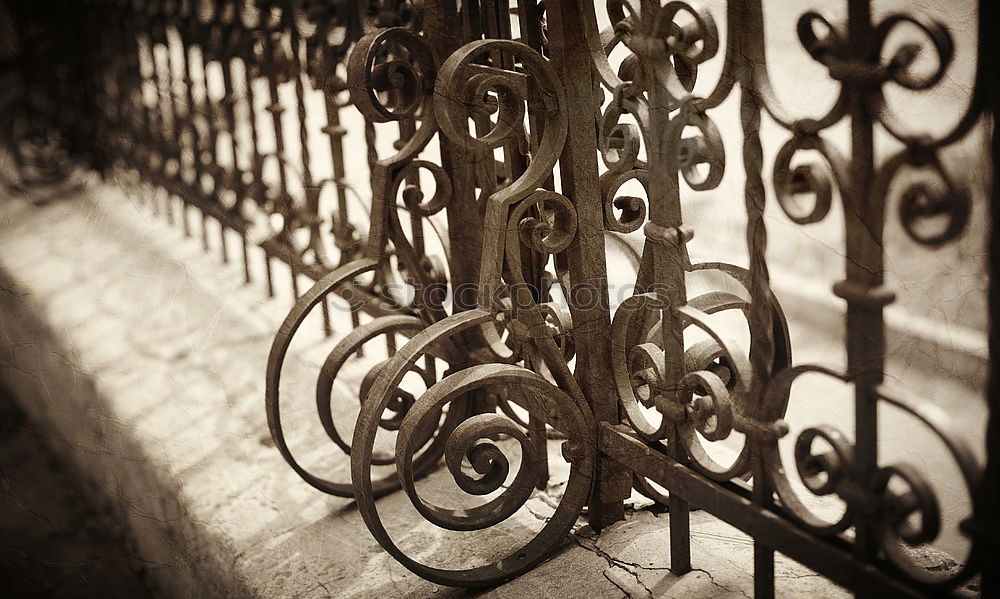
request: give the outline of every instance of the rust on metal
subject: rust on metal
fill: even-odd
[[[66,149],[106,171],[130,173],[157,190],[154,207],[191,234],[193,213],[204,246],[231,260],[230,238],[239,239],[246,283],[257,277],[251,248],[262,249],[266,289],[276,293],[275,262],[288,265],[295,302],[274,338],[266,370],[265,408],[271,435],[284,459],[306,482],[324,493],[354,498],[369,530],[392,557],[427,580],[454,586],[484,586],[509,580],[549,558],[583,516],[598,530],[624,518],[623,502],[633,490],[669,508],[671,570],[680,576],[692,568],[688,509],[700,508],[753,536],[756,597],[775,596],[774,553],[781,552],[863,596],[950,595],[981,574],[984,597],[997,592],[997,421],[992,412],[986,465],[939,412],[886,389],[886,310],[896,299],[886,280],[885,234],[892,227],[923,248],[938,249],[963,237],[973,216],[971,196],[941,158],[1000,107],[993,3],[980,1],[975,84],[965,110],[944,133],[911,132],[892,108],[886,89],[929,90],[946,80],[956,49],[947,24],[912,12],[874,13],[871,0],[849,0],[839,21],[804,9],[795,24],[799,44],[838,89],[831,107],[802,118],[781,103],[771,76],[762,0],[728,0],[712,11],[693,1],[637,0],[420,0],[94,0],[85,4],[94,60],[82,67],[89,95],[75,110],[93,117],[85,127],[56,108],[68,99],[58,81],[42,108],[52,114],[17,147],[25,163],[45,128],[66,131]],[[846,370],[794,362],[788,322],[771,286],[766,203],[800,228],[842,216],[844,276],[832,289],[846,304]],[[907,549],[932,544],[946,524],[924,464],[879,459],[879,406],[902,410],[940,440],[974,507],[963,527],[972,548],[961,566],[942,576],[922,570]],[[474,564],[438,562],[395,537],[376,498],[401,491],[426,523],[463,535],[503,527],[555,479],[562,492],[544,499],[552,511],[527,538]],[[316,379],[315,405],[338,476],[313,471],[290,447],[279,385],[290,346],[318,306],[324,333],[336,339]],[[688,192],[718,190],[727,173],[743,183],[730,205],[745,215],[746,265],[693,260],[687,246],[706,232],[690,224]],[[853,389],[853,431],[817,423],[790,437],[786,419],[793,384],[805,375],[832,379]],[[612,307],[607,253],[614,250],[630,271],[635,291]],[[467,502],[447,506],[417,484],[440,467]],[[352,330],[336,332],[329,313],[334,300],[350,306]],[[740,127],[723,131],[716,118],[727,100],[738,109]],[[837,498],[844,509],[832,520],[812,507],[815,497]],[[760,125],[765,118],[778,126],[780,141],[766,153]],[[750,345],[735,343],[722,315],[736,316]],[[920,42],[892,45],[890,37],[907,27]],[[349,360],[371,358],[361,378],[347,372]],[[876,152],[876,132],[897,141],[885,155]],[[363,184],[352,170],[356,154],[367,158]],[[910,168],[928,173],[933,183],[901,177]],[[847,146],[831,141],[836,127],[848,132]],[[726,461],[711,449],[720,443],[734,450]],[[991,378],[989,406],[997,406],[996,377]],[[35,177],[59,177],[39,162]],[[33,94],[50,84],[27,78]],[[719,285],[690,285],[698,275]],[[932,65],[914,66],[921,51]],[[778,448],[790,443],[792,462]]]

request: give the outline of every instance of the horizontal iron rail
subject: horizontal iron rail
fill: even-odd
[[[705,511],[735,527],[753,538],[755,542],[763,544],[822,574],[834,582],[850,589],[863,589],[872,596],[910,598],[928,597],[927,593],[914,588],[873,563],[857,560],[851,555],[852,545],[835,537],[826,539],[816,537],[780,515],[752,502],[750,489],[742,488],[734,482],[722,484],[710,480],[671,457],[642,442],[625,426],[602,423],[599,435],[600,450],[604,455],[629,466],[630,470],[663,486],[689,502],[694,507]],[[945,592],[941,597],[954,597],[954,592]]]

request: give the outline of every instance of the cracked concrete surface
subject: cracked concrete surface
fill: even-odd
[[[669,571],[668,515],[631,509],[626,520],[597,534],[581,521],[551,560],[510,583],[475,593],[441,587],[418,578],[381,550],[369,534],[351,500],[323,496],[298,479],[270,445],[263,413],[263,369],[272,334],[292,301],[287,294],[268,300],[259,286],[243,286],[240,264],[221,266],[192,242],[136,206],[136,195],[105,184],[74,198],[38,207],[11,200],[0,207],[0,264],[4,273],[0,298],[0,376],[24,398],[30,415],[49,426],[52,443],[74,458],[91,478],[96,491],[114,498],[144,560],[160,565],[151,574],[164,596],[527,598],[532,597],[746,597],[752,593],[752,544],[745,535],[701,512],[692,512],[694,571],[678,578]],[[383,499],[379,505],[399,542],[415,552],[449,564],[462,563],[473,550],[500,550],[511,538],[537,529],[552,511],[561,474],[554,463],[552,495],[538,494],[515,518],[483,536],[463,540],[421,521],[401,492]],[[292,439],[306,459],[334,474],[345,474],[346,464],[330,464],[328,445],[317,444],[310,405],[316,369],[332,342],[351,325],[342,313],[333,340],[306,339],[286,366],[286,396],[306,398],[287,412],[289,420],[307,431]],[[848,593],[780,555],[776,565],[779,596],[840,597]],[[440,471],[424,482],[431,491],[446,481]]]

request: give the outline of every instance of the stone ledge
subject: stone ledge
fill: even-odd
[[[36,208],[14,199],[0,206],[0,265],[3,275],[0,309],[0,375],[16,392],[31,415],[51,428],[53,444],[76,460],[100,494],[114,502],[133,533],[141,559],[158,566],[150,570],[163,596],[306,597],[466,597],[465,591],[440,587],[417,578],[383,552],[369,535],[351,501],[323,496],[298,479],[268,443],[262,403],[263,371],[271,335],[289,305],[289,296],[266,301],[259,286],[244,287],[240,266],[221,267],[197,246],[135,206],[134,194],[105,184],[76,197]],[[667,516],[639,510],[598,536],[581,524],[554,559],[506,585],[475,595],[483,597],[546,597],[566,594],[595,597],[743,597],[752,593],[752,545],[745,535],[699,511],[692,514],[694,572],[679,578],[668,572]],[[840,588],[781,556],[777,564],[779,593],[791,596],[849,596]],[[317,348],[330,348],[319,340],[300,349],[288,378],[305,387],[311,380],[297,371],[315,372]],[[431,526],[416,525],[409,537],[432,546],[440,539]],[[387,512],[408,508],[408,500],[399,492],[380,501]],[[349,324],[334,322],[339,334]]]
[[[148,572],[156,594],[164,596],[207,596],[247,596],[247,587],[237,578],[222,574],[232,566],[222,557],[235,551],[224,539],[208,533],[208,523],[192,518],[182,498],[182,485],[161,462],[158,448],[136,435],[137,413],[152,408],[157,398],[125,391],[142,373],[153,374],[152,362],[132,353],[125,343],[108,341],[118,334],[113,312],[102,312],[100,289],[121,273],[121,267],[107,261],[115,260],[116,235],[105,235],[104,224],[70,200],[41,209],[5,204],[0,233],[4,266],[0,271],[0,320],[4,334],[0,338],[0,375],[32,417],[49,431],[48,441],[82,470],[95,496],[110,504],[130,532],[140,561]],[[81,253],[75,262],[67,254],[75,246]],[[35,239],[35,252],[30,251],[30,237]],[[96,271],[103,263],[110,267],[102,272]],[[23,276],[30,269],[36,276]]]

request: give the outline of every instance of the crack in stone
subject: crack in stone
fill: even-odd
[[[608,573],[612,571],[617,567],[612,565],[603,572],[604,578],[621,591],[626,599],[632,599],[633,595],[626,587],[621,584]],[[635,577],[638,582],[638,576],[633,572],[626,570]],[[652,597],[651,593],[647,596]],[[646,588],[647,593],[650,591]],[[638,584],[642,584],[640,580]]]
[[[585,539],[589,541],[593,541],[593,539],[582,535],[579,531],[574,531],[573,535],[578,545],[595,553],[625,568],[636,568],[648,571],[669,571],[669,567],[661,566],[647,566],[634,562],[630,562],[613,556],[604,550],[597,546],[595,541],[590,547],[586,544],[582,543],[580,539]]]
[[[579,532],[573,531],[572,536],[577,545],[603,558],[610,566],[603,573],[604,577],[621,591],[630,599],[636,599],[634,592],[625,587],[608,574],[616,568],[624,571],[632,576],[645,593],[640,596],[644,599],[653,599],[652,590],[643,583],[636,569],[649,571],[654,570],[664,570],[668,568],[656,568],[643,566],[639,564],[622,560],[609,554],[598,547],[596,543],[589,544],[583,542],[584,539],[591,540],[582,536]]]
[[[692,568],[691,571],[704,573],[708,578],[710,583],[718,588],[730,593],[739,593],[748,599],[752,598],[742,589],[735,589],[721,584],[715,581],[713,574],[707,570],[699,568]]]

